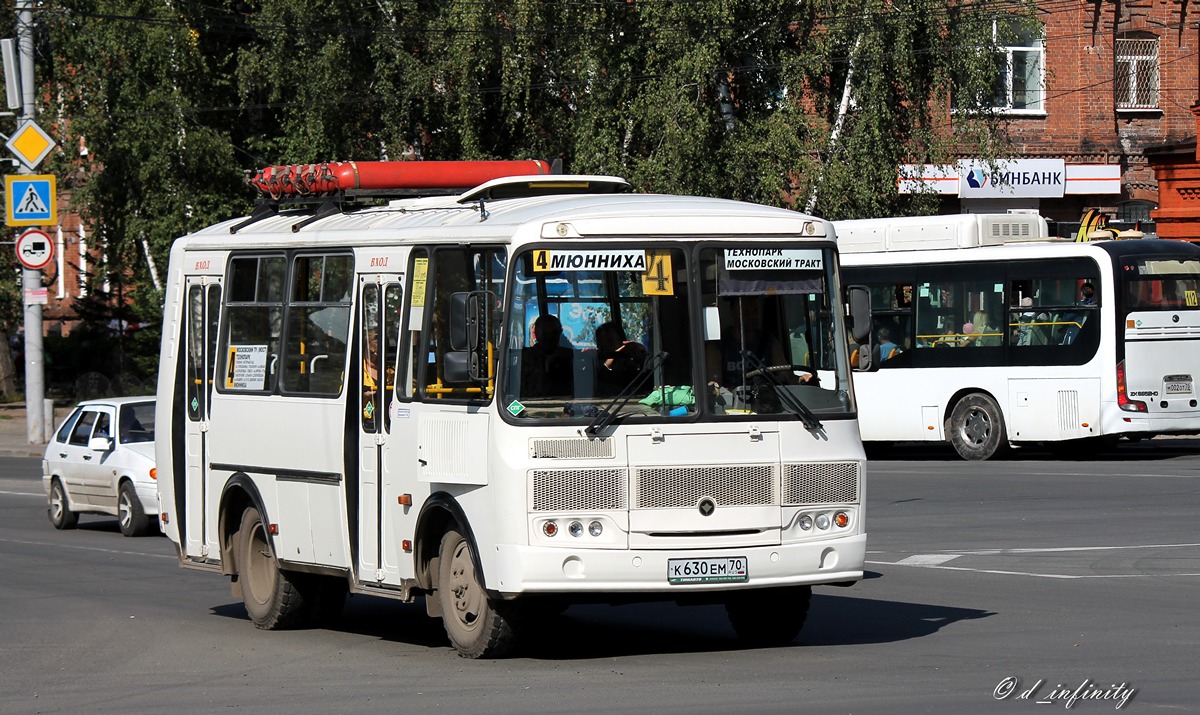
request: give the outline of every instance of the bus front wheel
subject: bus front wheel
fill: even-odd
[[[277,630],[291,628],[301,624],[308,614],[303,593],[292,575],[279,569],[272,552],[267,533],[267,529],[257,509],[249,508],[243,512],[239,530],[239,557],[237,562],[244,603],[248,614],[256,627],[265,630]]]
[[[761,589],[740,592],[731,595],[724,605],[731,625],[741,640],[755,646],[782,646],[791,643],[798,635],[807,619],[812,593],[810,585],[801,587]]]
[[[451,643],[464,658],[487,658],[500,656],[509,652],[515,644],[516,634],[514,627],[515,605],[495,601],[489,597],[479,579],[477,565],[470,541],[457,530],[451,529],[443,537],[440,545],[437,592],[440,603],[444,627]]]
[[[958,454],[964,459],[973,461],[986,460],[995,456],[1007,447],[1007,439],[1001,411],[997,403],[990,397],[981,393],[967,395],[954,406],[949,419],[948,431],[951,443]]]

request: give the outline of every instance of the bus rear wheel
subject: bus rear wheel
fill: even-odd
[[[243,513],[239,530],[239,542],[240,548],[238,562],[239,580],[247,613],[256,627],[265,630],[277,630],[291,628],[301,624],[310,613],[310,609],[306,607],[305,598],[295,578],[304,574],[291,574],[278,568],[268,539],[266,526],[256,508],[248,508]]]
[[[464,658],[489,658],[505,655],[513,649],[516,641],[516,632],[514,625],[516,606],[495,601],[489,597],[479,579],[477,564],[470,541],[457,530],[451,529],[443,537],[440,545],[437,592],[440,603],[444,627],[451,643]]]
[[[810,586],[762,589],[733,593],[724,605],[731,625],[739,638],[751,645],[763,647],[788,645],[797,637],[807,619],[812,593]]]
[[[984,394],[978,393],[966,396],[955,405],[948,420],[948,432],[951,443],[956,451],[963,459],[973,461],[987,460],[997,455],[1007,447],[1007,439],[1001,411],[997,403],[990,397]]]

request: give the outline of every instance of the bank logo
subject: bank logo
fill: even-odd
[[[988,182],[988,178],[983,169],[975,168],[970,171],[966,177],[968,185],[974,189],[980,189],[985,187]]]

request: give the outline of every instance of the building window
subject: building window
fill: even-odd
[[[1150,222],[1151,218],[1150,212],[1155,206],[1152,202],[1137,200],[1133,200],[1120,203],[1117,206],[1117,221],[1123,223]]]
[[[1117,109],[1157,109],[1159,105],[1159,73],[1158,64],[1159,42],[1157,38],[1126,38],[1116,40],[1114,81],[1115,101]]]
[[[1041,23],[1022,18],[997,19],[993,24],[994,39],[1000,48],[1000,53],[997,59],[998,73],[992,105],[998,110],[1016,112],[1040,112],[1044,110],[1044,53],[1044,28]]]

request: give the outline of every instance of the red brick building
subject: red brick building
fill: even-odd
[[[1007,48],[1007,70],[998,78],[995,105],[1007,116],[1017,159],[998,172],[987,172],[967,155],[954,166],[907,167],[909,173],[944,195],[944,212],[1035,211],[1060,224],[1059,234],[1069,234],[1085,208],[1099,208],[1116,225],[1156,219],[1155,209],[1176,199],[1164,196],[1153,164],[1179,155],[1178,147],[1190,146],[1194,164],[1197,120],[1192,110],[1200,95],[1200,7],[1185,0],[1040,0],[1041,37],[1026,31]],[[1194,202],[1200,211],[1200,180],[1196,181]],[[902,167],[902,186],[911,186]]]

